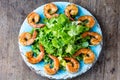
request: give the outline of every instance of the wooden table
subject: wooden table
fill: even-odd
[[[1,53],[0,60],[0,80],[50,80],[37,75],[34,72],[29,69],[23,61],[19,51],[18,44],[18,35],[21,25],[28,14],[29,13],[36,8],[42,5],[43,4],[54,1],[57,1],[55,0],[0,0],[0,55]],[[75,3],[84,7],[90,11],[98,20],[101,26],[103,33],[103,38],[104,44],[103,49],[100,56],[98,61],[97,62],[89,71],[84,74],[73,79],[71,80],[120,80],[120,30],[119,32],[120,28],[120,0],[65,0],[63,1],[67,1]],[[64,0],[60,0],[62,1]]]

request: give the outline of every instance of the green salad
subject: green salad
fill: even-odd
[[[57,57],[60,61],[60,69],[65,69],[66,61],[65,62],[64,57],[72,57],[75,52],[81,48],[87,48],[89,46],[89,42],[87,42],[91,39],[90,38],[89,36],[84,38],[81,37],[81,34],[85,32],[90,30],[91,29],[87,27],[83,24],[87,22],[85,20],[83,23],[79,24],[77,24],[77,21],[70,21],[68,17],[67,18],[65,14],[61,14],[57,17],[56,17],[49,19],[45,18],[43,22],[45,22],[43,23],[47,25],[42,28],[35,28],[30,32],[32,33],[35,29],[38,33],[38,34],[33,44],[32,45],[32,49],[34,53],[34,56],[37,56],[40,52],[39,48],[39,44],[42,44],[45,50],[45,55],[43,59],[45,63],[51,63],[52,65],[52,61],[48,56],[48,54],[51,54]],[[78,60],[82,60],[82,54],[81,56],[77,56],[76,59]]]

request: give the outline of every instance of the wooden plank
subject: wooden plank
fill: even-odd
[[[118,28],[117,33],[118,31],[117,37],[118,41],[117,39],[117,50],[118,48],[117,53],[117,57],[118,55],[117,62],[117,70],[116,68],[117,74],[117,80],[120,80],[120,5],[119,7],[120,1],[118,1],[117,4],[116,8],[117,7],[119,8],[115,10],[117,10],[117,15],[116,13],[117,19],[116,17],[118,24],[117,23],[118,27],[117,25]]]
[[[119,13],[119,17],[118,30],[118,44],[117,48],[118,46],[117,50],[118,48],[117,55],[118,53],[117,66],[117,70],[116,68],[117,74],[117,80],[120,80],[120,35],[119,37],[120,33],[120,15]],[[120,12],[120,9],[119,10]]]
[[[116,3],[117,2],[113,1],[106,0],[106,10],[105,21],[106,19],[105,24],[107,28],[105,29],[106,33],[105,31],[106,37],[105,41],[106,43],[105,49],[106,47],[105,51],[106,55],[105,53],[105,61],[104,59],[105,63],[105,65],[104,69],[105,67],[104,72],[104,80],[108,80],[106,79],[111,80],[115,80],[117,79],[116,75],[117,75],[116,69],[117,69],[116,63],[117,65],[117,58],[118,58],[117,54],[114,53],[117,51],[117,38],[116,40],[117,36],[117,32],[118,34],[117,29],[118,29],[117,26],[116,17],[117,19],[116,13],[117,15],[116,9],[119,9],[116,7]]]
[[[6,59],[8,54],[7,51],[6,51],[8,47],[7,47],[8,42],[6,42],[7,40],[6,39],[8,39],[8,36],[6,35],[8,31],[7,29],[8,27],[6,27],[6,24],[7,24],[7,16],[6,15],[7,8],[6,7],[2,7],[4,5],[5,6],[7,5],[5,2],[2,3],[0,0],[0,6],[1,8],[0,8],[1,15],[0,16],[1,18],[0,18],[0,29],[2,30],[0,31],[0,43],[2,44],[0,45],[1,56],[0,56],[0,80],[6,80],[8,78],[6,77],[6,73],[7,73],[7,60]],[[3,4],[3,3],[5,3]],[[3,35],[4,34],[4,35]],[[3,44],[4,43],[4,44]]]
[[[18,38],[18,33],[19,27],[19,23],[16,23],[20,21],[18,21],[20,16],[16,13],[15,8],[16,5],[17,7],[17,4],[15,4],[11,6],[11,2],[8,1],[6,6],[7,8],[7,27],[9,27],[5,30],[9,30],[8,31],[6,35],[8,36],[9,40],[9,42],[7,39],[7,41],[9,45],[8,44],[8,49],[6,49],[8,53],[7,61],[8,61],[7,65],[6,68],[7,66],[6,70],[7,68],[7,73],[6,73],[7,75],[7,80],[22,80],[18,77],[22,77],[21,71],[22,69],[21,65],[22,67],[22,61],[20,56],[18,52],[20,50],[17,48],[18,44],[17,42]],[[16,3],[15,0],[14,1],[14,3]],[[5,80],[6,80],[6,79],[2,79]],[[8,8],[7,6],[9,6]],[[15,7],[12,7],[13,6]]]

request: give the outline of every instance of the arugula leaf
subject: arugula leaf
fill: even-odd
[[[70,21],[68,17],[67,18],[65,14],[61,14],[57,17],[55,17],[50,19],[44,18],[43,23],[44,23],[47,25],[42,28],[35,28],[31,30],[31,35],[35,29],[38,33],[38,34],[33,44],[32,43],[32,47],[34,54],[35,58],[40,52],[39,48],[39,44],[42,44],[45,50],[45,55],[43,59],[45,63],[50,63],[53,67],[53,62],[48,56],[48,54],[50,54],[59,58],[60,62],[60,68],[65,70],[66,60],[65,62],[64,57],[72,57],[75,52],[81,48],[85,48],[89,47],[90,36],[89,38],[89,36],[84,38],[81,37],[81,34],[85,32],[90,30],[91,29],[82,24],[76,24],[77,21],[71,22],[73,21]],[[77,60],[82,60],[82,55],[76,57]],[[85,21],[84,23],[86,23]]]

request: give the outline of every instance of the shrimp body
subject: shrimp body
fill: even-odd
[[[56,13],[58,9],[56,5],[52,3],[49,3],[45,5],[44,8],[44,15],[49,19],[53,17],[57,17],[59,15],[57,14]]]
[[[74,58],[75,57],[81,54],[84,54],[83,59],[84,63],[88,64],[93,63],[95,59],[95,55],[94,54],[90,49],[84,48],[79,50],[74,54]]]
[[[28,62],[33,63],[31,64],[35,64],[39,62],[43,59],[44,55],[44,49],[42,45],[39,46],[40,48],[41,53],[36,57],[33,57],[33,52],[32,51],[26,52],[26,56],[28,60]]]
[[[74,4],[70,4],[66,7],[65,11],[65,15],[71,20],[75,20],[71,17],[77,15],[78,13],[78,7]]]
[[[86,15],[84,16],[82,16],[78,18],[78,21],[83,21],[88,20],[88,22],[86,24],[87,27],[92,28],[94,26],[95,22],[94,18],[92,16]]]
[[[94,38],[90,38],[92,39],[90,41],[92,45],[96,45],[100,43],[102,39],[102,36],[99,34],[95,32],[86,32],[82,34],[82,36],[83,38],[87,36],[90,36]]]
[[[24,46],[31,45],[34,41],[37,35],[37,31],[34,31],[32,36],[29,32],[23,32],[19,37],[19,42]]]
[[[44,24],[39,24],[41,23],[37,24],[39,22],[40,18],[39,14],[35,13],[36,12],[32,12],[27,16],[27,20],[30,25],[35,28],[45,27],[44,26],[46,25]]]
[[[71,73],[74,73],[78,71],[80,66],[79,62],[75,59],[74,58],[70,58],[66,57],[65,60],[71,61],[67,63],[66,66],[67,71]]]
[[[49,56],[54,62],[54,67],[52,68],[50,68],[50,64],[45,65],[44,68],[45,72],[50,75],[52,75],[56,73],[59,69],[60,64],[59,59],[54,56],[50,55]]]

